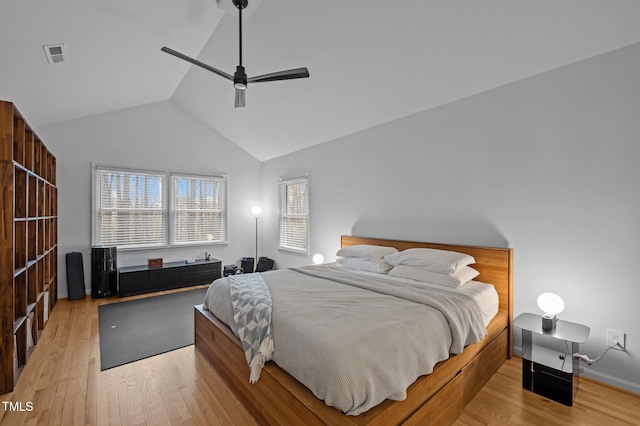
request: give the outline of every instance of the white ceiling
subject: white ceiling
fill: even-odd
[[[165,44],[187,46],[196,51],[200,51],[224,14],[212,0],[181,0],[177,1],[137,0],[32,0],[24,1],[0,0],[0,99],[13,101],[33,127],[148,103],[169,99],[188,70],[183,65],[166,59],[167,54],[159,50]],[[48,64],[43,46],[64,43],[68,53],[68,60],[58,64]]]
[[[234,90],[231,82],[160,51],[164,45],[232,74],[238,61],[237,18],[218,10],[215,0],[154,1],[150,0],[55,1],[42,0],[20,1],[0,0],[0,98],[14,101],[32,124],[38,126],[170,98],[260,160],[265,160],[434,107],[625,46],[640,42],[640,2],[633,0],[407,0],[400,2],[377,0],[263,0],[244,21],[244,65],[249,76],[304,66],[309,68],[311,78],[249,85],[246,95],[246,109],[233,108]],[[65,42],[70,57],[64,64],[48,65],[41,45]]]

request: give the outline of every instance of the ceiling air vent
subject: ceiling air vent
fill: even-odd
[[[66,49],[64,44],[59,44],[57,45],[45,45],[43,46],[49,63],[52,64],[64,62],[66,59]]]

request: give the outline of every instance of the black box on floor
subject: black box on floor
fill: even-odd
[[[235,275],[238,271],[238,266],[234,264],[232,265],[225,265],[223,269],[223,276],[226,277],[231,275]]]
[[[274,260],[271,259],[267,257],[259,257],[258,262],[256,268],[256,272],[262,272],[270,270],[272,270],[274,265]]]

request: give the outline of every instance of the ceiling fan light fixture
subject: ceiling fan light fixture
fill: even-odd
[[[235,102],[234,104],[235,108],[244,108],[245,106],[245,95],[246,91],[241,89],[236,88],[235,93]]]

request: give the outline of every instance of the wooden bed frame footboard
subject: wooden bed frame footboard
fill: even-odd
[[[406,400],[400,401],[386,401],[358,416],[347,416],[315,397],[312,392],[271,361],[266,364],[257,383],[249,384],[249,371],[240,342],[228,327],[200,305],[195,307],[195,346],[213,367],[260,425],[305,424],[354,425],[435,424],[450,424],[457,418],[465,406],[512,353],[513,277],[513,254],[512,249],[439,244],[358,237],[342,236],[341,247],[358,244],[369,244],[391,246],[401,250],[414,247],[433,248],[462,252],[474,256],[476,264],[472,266],[481,273],[475,280],[490,282],[496,287],[500,300],[500,311],[487,327],[488,335],[480,342],[467,346],[463,352],[437,364],[432,374],[421,377],[408,388]]]

